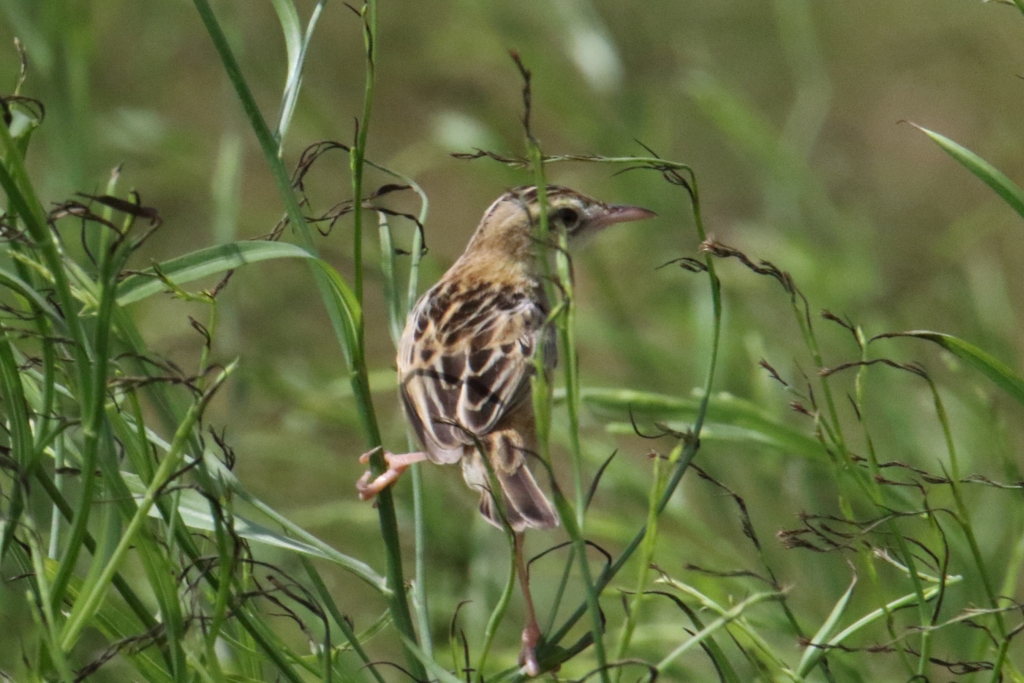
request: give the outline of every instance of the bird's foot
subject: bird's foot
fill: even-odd
[[[539,675],[541,671],[536,654],[536,646],[541,635],[538,627],[534,624],[527,624],[522,633],[522,648],[519,657],[518,662],[528,676],[535,677]]]
[[[388,468],[385,472],[374,478],[372,471],[368,470],[356,483],[356,488],[361,500],[367,501],[379,494],[381,490],[394,483],[410,465],[426,459],[426,453],[418,452],[397,455],[378,447],[361,455],[359,461],[364,464],[369,463],[371,457],[378,452],[382,452]]]

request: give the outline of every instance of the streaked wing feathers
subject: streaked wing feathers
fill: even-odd
[[[399,348],[398,361],[401,392],[406,413],[432,460],[442,463],[456,462],[462,454],[462,447],[474,443],[470,433],[483,437],[507,414],[529,396],[534,348],[539,341],[544,344],[545,365],[554,365],[554,345],[547,343],[550,334],[545,329],[546,308],[543,298],[534,290],[513,292],[486,283],[467,288],[443,281],[429,291],[417,304],[410,314]]]

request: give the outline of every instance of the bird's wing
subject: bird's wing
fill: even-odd
[[[412,311],[400,344],[398,359],[401,392],[406,413],[433,461],[453,462],[461,456],[463,446],[473,444],[473,435],[482,436],[490,432],[501,419],[529,397],[534,351],[540,343],[546,366],[554,365],[556,352],[546,322],[546,306],[541,298],[524,292],[514,293],[492,286],[478,286],[471,289],[446,295],[445,288],[430,290]]]

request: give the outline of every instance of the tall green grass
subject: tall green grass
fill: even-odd
[[[233,270],[283,258],[305,263],[333,328],[365,442],[345,456],[373,449],[372,469],[383,471],[378,397],[371,388],[364,309],[369,288],[379,286],[393,343],[418,292],[420,261],[429,224],[427,197],[415,181],[368,159],[379,46],[377,3],[353,8],[365,45],[363,105],[352,144],[326,143],[310,148],[293,175],[285,165],[287,131],[300,100],[305,56],[326,3],[316,3],[304,29],[290,0],[274,1],[287,46],[286,80],[276,123],[262,113],[218,16],[205,0],[193,2],[275,183],[285,215],[272,240],[225,242],[137,270],[128,262],[162,221],[113,175],[102,194],[81,194],[47,211],[25,163],[33,133],[44,122],[39,106],[18,94],[5,100],[5,126],[0,127],[0,181],[5,193],[0,399],[3,412],[0,566],[18,601],[17,648],[16,680],[78,681],[88,677],[153,681],[366,680],[520,681],[512,612],[514,573],[509,542],[508,579],[486,605],[486,627],[467,636],[458,609],[439,609],[465,597],[438,594],[431,549],[442,544],[428,521],[424,472],[413,466],[412,524],[403,526],[391,489],[376,500],[379,546],[342,554],[255,496],[235,474],[232,444],[207,414],[244,358],[221,364],[212,360],[222,293]],[[939,332],[871,330],[816,307],[785,268],[708,237],[695,170],[645,149],[642,156],[546,155],[530,124],[534,102],[528,65],[515,56],[523,84],[523,155],[483,150],[462,157],[511,166],[522,180],[544,187],[551,168],[580,163],[646,175],[653,192],[673,192],[679,249],[656,274],[705,300],[710,341],[702,358],[705,381],[693,394],[585,386],[581,381],[573,261],[542,219],[538,227],[561,356],[553,390],[538,372],[533,395],[541,453],[567,539],[533,557],[533,585],[550,597],[539,616],[546,633],[537,654],[545,671],[580,680],[920,680],[972,674],[975,680],[1024,680],[1014,639],[1022,624],[1014,596],[1024,557],[1018,483],[976,474],[961,457],[951,396],[921,364],[900,359],[916,338],[930,342],[1016,403],[1024,403],[1024,381],[1010,366],[968,341]],[[760,367],[797,418],[717,390],[721,352],[729,342],[727,281],[765,277],[778,289],[777,312],[795,332],[790,358],[763,358]],[[150,351],[132,319],[132,304],[167,292],[204,315],[191,321],[204,343],[193,368],[178,367]],[[882,387],[927,400],[927,458],[898,456],[876,433]],[[324,216],[312,216],[302,179],[327,151],[347,154],[351,197]],[[938,132],[921,130],[1024,217],[1024,191],[982,159]],[[370,626],[358,633],[349,614],[360,605],[324,578],[327,571],[355,576],[383,605]],[[349,219],[350,279],[319,255],[315,226]],[[777,534],[785,551],[766,539],[765,527],[789,490],[801,488],[813,506]],[[722,457],[750,451],[793,467],[774,467],[775,481],[741,476]],[[649,465],[621,467],[593,425],[629,445],[651,438]],[[733,125],[744,119],[723,92],[705,86],[698,96]],[[420,205],[414,214],[390,209],[384,195],[411,190]],[[725,534],[695,517],[684,500],[717,511]],[[364,255],[370,217],[377,218],[378,265]],[[801,176],[800,162],[768,151],[773,166]],[[828,357],[825,334],[846,339],[841,357]],[[813,78],[814,51],[794,51]],[[368,170],[388,180],[371,191]],[[686,545],[705,548],[699,562]]]

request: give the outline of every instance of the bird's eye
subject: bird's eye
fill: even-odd
[[[571,230],[576,227],[579,221],[579,215],[577,211],[567,207],[558,209],[551,214],[552,219],[561,223],[567,230]]]

